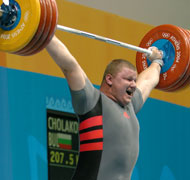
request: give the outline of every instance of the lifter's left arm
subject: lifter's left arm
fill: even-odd
[[[149,58],[152,62],[150,66],[139,74],[137,80],[136,84],[138,89],[141,91],[143,99],[143,102],[145,102],[149,95],[152,90],[153,89],[154,89],[159,82],[160,76],[161,66],[160,62],[162,62],[163,64],[162,57],[162,52],[160,51],[156,48],[152,48],[152,54]]]

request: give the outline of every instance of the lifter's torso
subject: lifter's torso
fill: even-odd
[[[139,150],[139,124],[137,119],[135,115],[131,104],[126,108],[121,107],[110,99],[103,95],[102,94],[103,114],[103,129],[104,137],[103,146],[103,150],[99,173],[98,180],[126,180],[127,177],[130,178],[132,170],[133,169],[137,159]]]
[[[91,83],[87,80],[85,88],[82,91],[72,92],[73,104],[75,111],[80,117],[80,121],[84,124],[92,119],[96,121],[97,117],[101,117],[102,125],[98,125],[93,127],[88,127],[80,131],[80,136],[88,132],[95,135],[95,130],[102,131],[103,137],[98,139],[89,137],[87,137],[88,141],[85,140],[80,142],[80,150],[79,163],[75,175],[73,179],[76,180],[130,180],[131,175],[138,156],[139,148],[139,124],[135,114],[134,110],[137,112],[140,108],[142,104],[142,99],[139,89],[135,94],[133,99],[133,103],[130,103],[124,108],[119,105],[100,92],[100,91],[94,88]],[[103,143],[103,147],[99,149],[93,147],[93,143],[99,144]],[[87,146],[90,149],[92,144],[92,150],[85,149],[81,151],[81,147]]]

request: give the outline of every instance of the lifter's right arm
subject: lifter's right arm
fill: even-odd
[[[46,49],[50,55],[63,72],[67,80],[69,85],[72,90],[79,90],[83,88],[85,84],[86,75],[76,60],[72,55],[67,48],[58,38],[54,36],[51,41],[47,46]]]

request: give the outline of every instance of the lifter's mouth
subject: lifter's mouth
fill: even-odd
[[[129,96],[133,96],[135,90],[126,90],[126,92]]]

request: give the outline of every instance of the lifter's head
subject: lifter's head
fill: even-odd
[[[136,84],[137,74],[135,66],[128,61],[127,60],[119,59],[115,59],[110,62],[106,68],[104,73],[103,80],[101,86],[101,91],[107,96],[113,100],[118,103],[122,106],[124,106],[130,102],[134,92],[136,88]]]

